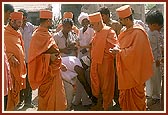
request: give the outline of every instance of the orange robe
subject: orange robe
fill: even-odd
[[[144,85],[147,80],[151,77],[153,73],[152,66],[154,59],[153,61],[153,56],[150,44],[146,33],[142,27],[138,25],[134,25],[134,26],[128,29],[121,33],[120,34],[118,38],[121,50],[117,56],[117,66],[118,78],[118,82],[120,93],[119,100],[122,110],[142,110],[140,111],[146,110],[145,97],[145,93],[144,89],[145,85]]]
[[[21,37],[21,33],[20,33],[16,31],[9,25],[8,24],[5,28],[4,35],[4,40],[6,48],[6,55],[7,55],[10,66],[11,77],[12,79],[13,89],[8,92],[8,99],[7,110],[13,110],[16,105],[17,105],[19,101],[19,97],[20,91],[21,89],[25,89],[26,87],[26,78],[25,80],[26,74],[26,68],[25,61],[24,50],[24,46],[23,41]],[[16,67],[12,66],[10,58],[13,54],[18,60],[20,64]]]
[[[52,46],[54,46],[57,50],[58,48],[55,43],[54,39],[53,39],[51,34],[49,33],[47,28],[39,27],[35,30],[35,31],[32,36],[32,41],[31,39],[30,45],[28,59],[28,69],[29,79],[30,85],[32,89],[37,89],[38,87],[38,110],[41,111],[61,111],[66,109],[66,105],[67,105],[64,88],[60,72],[61,60],[61,58],[60,57],[50,64],[50,54],[43,54]]]
[[[104,26],[102,30],[98,32],[97,31],[95,35],[93,38],[91,50],[91,62],[92,60],[91,67],[91,74],[90,72],[91,80],[91,86],[93,95],[98,98],[99,94],[102,93],[103,101],[103,108],[106,110],[112,102],[112,100],[114,96],[114,85],[115,81],[114,68],[114,57],[113,55],[109,53],[109,48],[113,48],[114,46],[118,44],[117,38],[115,33],[113,29],[112,31],[109,26]]]
[[[116,32],[117,36],[119,35],[121,28],[122,30],[122,25],[117,21],[116,20],[112,20],[110,19],[108,23],[105,25],[112,27],[112,29]]]

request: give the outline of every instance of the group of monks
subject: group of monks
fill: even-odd
[[[150,44],[146,32],[142,26],[133,23],[132,12],[130,5],[125,5],[116,9],[117,14],[119,18],[120,22],[125,28],[118,36],[114,30],[114,29],[104,24],[101,13],[97,12],[89,15],[90,24],[94,30],[95,34],[92,40],[91,45],[91,72],[90,70],[91,87],[93,96],[97,98],[97,102],[93,106],[92,110],[103,110],[107,111],[112,103],[113,98],[114,100],[115,80],[115,74],[117,74],[118,80],[119,97],[119,101],[120,107],[122,111],[145,111],[146,107],[145,82],[153,75],[152,65],[154,61],[152,52]],[[38,89],[38,111],[61,111],[66,110],[67,104],[64,87],[60,72],[62,70],[66,71],[66,67],[62,64],[61,60],[60,51],[53,38],[52,34],[48,30],[52,25],[52,19],[53,15],[51,11],[45,10],[40,10],[40,24],[34,32],[31,41],[29,50],[28,61],[28,73],[30,85],[33,90]],[[5,53],[9,62],[10,68],[10,74],[12,81],[12,88],[9,86],[10,90],[8,90],[8,99],[7,110],[13,110],[16,105],[17,105],[19,97],[19,91],[25,87],[25,82],[26,68],[24,60],[24,45],[21,34],[17,30],[20,25],[24,15],[20,12],[14,12],[10,14],[10,19],[9,24],[5,26],[4,33],[4,40],[6,48]],[[116,72],[114,64],[116,60]],[[7,83],[11,82],[9,79]]]

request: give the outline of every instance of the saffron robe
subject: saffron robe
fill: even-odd
[[[139,25],[132,25],[134,26],[120,33],[118,37],[119,42],[121,50],[122,51],[118,53],[116,60],[117,58],[117,65],[118,81],[118,85],[120,92],[119,100],[121,109],[123,110],[135,110],[133,111],[140,110],[146,110],[144,85],[147,80],[151,77],[153,73],[152,66],[154,60],[151,47],[149,41],[148,37],[144,29]]]
[[[103,101],[103,107],[106,111],[112,102],[112,100],[114,96],[115,77],[114,68],[114,56],[109,52],[109,48],[113,48],[116,45],[118,45],[118,43],[116,35],[114,30],[107,26],[104,26],[103,29],[98,32],[96,32],[94,37],[93,37],[91,49],[91,62],[92,60],[91,67],[91,71],[90,75],[91,79],[91,86],[93,95],[98,98],[100,93],[102,93]]]
[[[8,102],[6,111],[7,110],[14,110],[14,107],[18,104],[19,100],[20,90],[25,89],[26,87],[26,67],[25,62],[24,49],[24,45],[23,41],[21,37],[22,37],[20,32],[15,30],[9,25],[8,24],[5,28],[4,33],[4,40],[6,48],[6,53],[9,63],[10,67],[10,71],[12,80],[13,88],[8,93]],[[15,56],[19,62],[20,64],[16,67],[14,67],[11,63],[11,59],[10,61],[11,56]]]
[[[29,79],[30,85],[32,89],[37,89],[38,87],[38,110],[41,111],[61,111],[66,109],[66,105],[67,105],[64,87],[60,72],[61,62],[61,57],[60,57],[53,62],[50,63],[50,54],[46,54],[43,52],[45,52],[52,46],[58,50],[58,49],[52,36],[51,33],[48,32],[48,29],[43,27],[39,26],[35,31],[32,36],[32,41],[31,39],[28,57],[28,69]]]

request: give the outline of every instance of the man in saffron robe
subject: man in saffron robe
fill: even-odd
[[[10,73],[10,67],[6,53],[6,47],[4,44],[4,109],[5,111],[7,107],[8,95],[8,91],[12,89],[12,79]],[[14,7],[10,4],[4,4],[4,23],[5,27],[8,22],[10,17],[10,15],[13,11],[14,13]]]
[[[62,111],[66,109],[67,102],[66,100],[64,87],[61,76],[60,72],[61,66],[61,58],[59,50],[51,34],[48,30],[49,28],[52,24],[52,12],[48,10],[41,10],[40,13],[40,25],[34,32],[32,36],[32,41],[31,39],[28,57],[28,68],[29,80],[31,88],[34,90],[38,88],[38,111]]]
[[[117,53],[116,57],[117,61],[118,84],[119,90],[120,90],[119,99],[120,106],[123,111],[145,111],[146,109],[146,105],[145,100],[146,100],[144,87],[145,89],[145,82],[152,76],[153,72],[152,68],[153,60],[153,56],[150,44],[146,33],[142,26],[135,24],[134,25],[131,9],[129,5],[124,5],[126,6],[122,6],[116,10],[119,17],[120,21],[121,24],[126,27],[126,30],[120,33],[118,37],[120,47],[117,47],[110,50],[113,53]]]
[[[25,79],[26,75],[26,69],[24,51],[24,45],[22,39],[21,33],[17,30],[21,27],[23,16],[24,15],[20,12],[13,12],[10,14],[10,18],[9,23],[5,28],[4,33],[4,40],[6,48],[6,53],[10,66],[10,71],[12,80],[13,88],[8,93],[8,98],[7,109],[5,110],[14,110],[19,101],[20,90],[25,89],[26,87]]]
[[[103,7],[105,6],[102,7],[98,10],[101,14],[103,21],[106,25],[110,27],[116,32],[117,36],[118,36],[122,28],[122,25],[120,24],[121,23],[111,18],[111,14],[109,8],[107,7]],[[114,99],[115,105],[113,106],[113,110],[117,110],[117,109],[119,110],[120,109],[119,102],[119,95],[118,84],[118,80],[116,66],[116,59],[114,59],[115,76],[115,86],[114,95]]]
[[[93,28],[95,31],[95,36],[93,37],[91,49],[91,71],[90,75],[91,79],[91,86],[93,95],[98,99],[97,105],[94,106],[90,109],[93,110],[103,110],[108,110],[110,105],[112,104],[112,100],[114,96],[115,77],[114,68],[114,55],[110,54],[109,49],[111,47],[115,47],[118,43],[116,34],[114,30],[104,24],[103,23],[101,15],[98,11],[97,13],[90,14],[89,17],[90,23]]]

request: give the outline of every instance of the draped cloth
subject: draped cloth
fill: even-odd
[[[112,102],[112,100],[114,96],[114,83],[115,79],[114,70],[114,56],[109,52],[109,48],[113,48],[114,46],[118,44],[117,38],[115,33],[114,30],[111,30],[110,27],[104,26],[102,30],[98,32],[97,31],[95,35],[93,38],[91,50],[91,62],[92,60],[91,67],[91,74],[90,72],[91,80],[91,86],[93,95],[98,98],[100,94],[102,94],[103,100],[103,108],[106,110]]]
[[[4,34],[4,40],[6,48],[6,54],[9,62],[10,68],[10,72],[12,80],[13,88],[8,93],[8,99],[7,110],[13,110],[16,105],[17,105],[19,101],[19,97],[20,91],[21,90],[26,88],[26,78],[25,80],[26,74],[26,69],[24,52],[24,46],[21,34],[19,31],[15,31],[10,25],[8,25],[5,27]],[[11,56],[15,56],[15,57],[19,62],[20,64],[16,67],[14,67],[11,63],[11,59],[10,61]]]
[[[118,85],[120,92],[120,98],[119,96],[120,104],[122,110],[145,110],[145,99],[144,83],[151,77],[153,73],[152,66],[154,60],[149,40],[146,33],[143,28],[139,25],[134,25],[134,26],[128,29],[121,33],[120,34],[118,38],[121,50],[117,56],[117,65],[118,81]]]
[[[10,67],[6,54],[6,46],[4,49],[4,96],[8,95],[8,91],[12,89],[13,85],[12,87],[12,80],[10,72]]]
[[[37,89],[38,87],[38,110],[41,111],[61,111],[66,109],[66,100],[64,86],[62,81],[60,72],[61,62],[61,57],[59,56],[54,62],[50,62],[50,54],[46,54],[43,52],[45,52],[52,46],[58,50],[58,47],[57,47],[53,38],[51,34],[49,33],[47,28],[44,28],[39,26],[35,31],[32,36],[32,39],[30,43],[30,46],[28,58],[28,68],[29,79],[30,85],[32,89]]]

